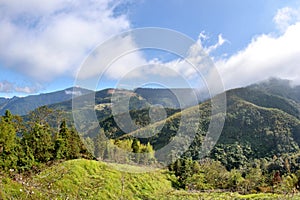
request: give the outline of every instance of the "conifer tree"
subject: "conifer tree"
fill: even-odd
[[[50,128],[48,124],[42,125],[38,123],[35,123],[34,127],[32,129],[29,134],[26,135],[27,144],[32,150],[35,160],[39,162],[46,162],[52,159],[53,145]]]
[[[18,159],[16,155],[17,140],[16,135],[16,131],[12,122],[13,116],[10,112],[11,111],[6,111],[4,116],[2,118],[1,116],[0,125],[0,166],[5,170],[9,170],[7,169],[11,168],[15,169],[17,166],[17,161]]]

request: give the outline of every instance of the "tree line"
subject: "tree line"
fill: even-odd
[[[98,135],[92,139],[88,137],[82,138],[70,122],[63,118],[59,112],[43,106],[32,112],[27,116],[23,117],[12,115],[10,111],[6,111],[4,116],[0,117],[0,171],[7,173],[8,172],[20,173],[27,172],[33,172],[51,164],[57,161],[81,158],[94,159],[120,163],[131,163],[148,165],[156,163],[154,148],[148,143],[143,145],[139,140],[135,139],[116,140],[107,138],[102,128]]]
[[[267,162],[264,159],[260,160],[255,160],[240,168],[233,168],[229,170],[219,161],[208,158],[205,158],[199,161],[193,160],[190,158],[181,158],[177,160],[168,167],[171,174],[171,179],[174,187],[194,191],[212,191],[216,190],[237,192],[247,194],[260,192],[277,193],[283,193],[285,194],[294,193],[300,189],[300,169],[295,169],[291,170],[288,159],[285,160],[285,166],[281,169],[276,156],[271,161]],[[280,161],[283,158],[279,158]]]
[[[85,147],[74,127],[69,126],[64,119],[57,121],[54,117],[57,114],[52,110],[45,107],[42,107],[29,114],[29,121],[25,122],[18,116],[12,115],[10,111],[6,111],[4,115],[0,119],[0,170],[6,172],[26,172],[40,169],[41,167],[57,160],[66,160],[80,158],[94,158]],[[57,127],[53,126],[55,119],[56,121]]]

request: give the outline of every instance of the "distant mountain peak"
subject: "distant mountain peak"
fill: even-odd
[[[47,93],[43,93],[36,95],[31,95],[24,97],[14,97],[10,99],[4,100],[3,98],[0,102],[0,115],[3,115],[5,112],[5,110],[9,110],[14,114],[21,115],[25,115],[29,113],[31,111],[41,106],[47,106],[53,104],[62,102],[67,101],[75,97],[91,93],[94,91],[78,87],[71,87],[66,89]]]

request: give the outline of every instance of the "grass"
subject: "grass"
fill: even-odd
[[[158,198],[166,193],[173,191],[171,183],[167,178],[167,174],[163,171],[155,171],[143,173],[130,173],[118,170],[117,169],[121,167],[99,162],[80,159],[76,160],[68,161],[52,167],[33,177],[27,180],[24,180],[25,184],[12,181],[7,178],[2,180],[0,190],[3,192],[1,193],[3,199],[8,199],[12,198],[21,199],[89,199],[154,199],[153,197]],[[142,172],[143,168],[128,166],[124,166],[123,169],[130,167],[132,172],[136,168],[138,172]]]
[[[164,200],[181,199],[212,199],[216,200],[237,199],[288,199],[287,196],[272,194],[259,194],[241,195],[237,193],[219,193],[215,192],[211,193],[189,192],[182,190],[175,190],[172,186],[171,182],[168,178],[168,173],[163,170],[159,170],[151,171],[147,169],[145,173],[141,173],[145,168],[138,167],[134,166],[109,164],[101,162],[79,159],[64,162],[49,168],[39,174],[29,178],[17,181],[13,181],[8,178],[2,178],[0,182],[0,199],[127,199],[160,199]],[[291,199],[300,199],[300,196],[296,196]],[[134,171],[140,173],[133,173],[124,171]]]

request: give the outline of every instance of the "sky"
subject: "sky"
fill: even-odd
[[[200,79],[197,70],[193,69],[192,64],[202,65],[204,53],[213,63],[207,64],[217,70],[225,89],[240,87],[275,77],[291,80],[295,84],[300,84],[300,0],[294,0],[221,0],[163,0],[53,0],[49,1],[31,0],[0,0],[0,97],[24,96],[55,91],[78,85],[78,79],[83,79],[87,82],[93,78],[97,78],[98,82],[94,89],[119,86],[125,87],[135,81],[134,87],[149,83],[157,84],[161,80],[173,87],[186,87],[186,83],[190,84]],[[142,45],[134,37],[122,35],[126,32],[145,27],[155,27],[181,34],[194,41],[184,58],[179,55],[157,49],[147,50],[138,50],[120,55],[125,49],[137,49]],[[215,76],[203,72],[206,68],[198,67],[206,82],[210,83],[214,81]],[[104,63],[108,63],[107,59],[120,52],[119,60],[109,60],[112,62],[108,68],[103,68]],[[95,59],[92,55],[98,55],[99,46],[104,49],[100,57]],[[92,67],[97,63],[98,68]],[[155,37],[161,37],[158,33]]]

